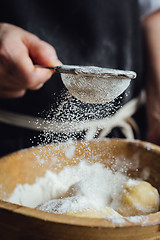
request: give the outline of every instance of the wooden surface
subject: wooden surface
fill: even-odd
[[[142,142],[131,142],[123,140],[113,139],[86,142],[75,142],[75,153],[72,158],[68,158],[67,152],[71,146],[67,144],[62,144],[28,149],[12,154],[0,159],[0,183],[2,186],[0,192],[0,217],[0,239],[42,239],[79,240],[83,239],[87,240],[102,239],[128,240],[149,239],[156,240],[160,239],[160,213],[151,214],[146,217],[144,221],[134,223],[127,220],[123,223],[114,223],[105,219],[98,219],[82,218],[67,216],[53,214],[9,203],[4,201],[13,191],[17,183],[34,183],[36,177],[44,175],[46,169],[50,169],[55,172],[59,172],[65,165],[75,165],[82,159],[86,159],[90,162],[99,161],[112,168],[116,166],[122,166],[126,167],[126,173],[136,178],[142,176],[144,169],[148,169],[150,173],[148,181],[159,190],[160,184],[160,148],[154,145]],[[127,170],[128,166],[132,168]],[[118,158],[118,164],[116,163]]]

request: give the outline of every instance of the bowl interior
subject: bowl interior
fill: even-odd
[[[17,184],[23,184],[25,183],[34,184],[36,177],[40,177],[44,175],[47,169],[51,170],[58,173],[65,166],[70,165],[70,166],[78,164],[83,158],[90,162],[100,162],[114,170],[118,170],[123,169],[124,174],[126,174],[134,178],[140,178],[148,181],[149,182],[160,191],[160,148],[157,146],[149,143],[137,141],[132,142],[120,139],[108,139],[104,140],[98,140],[86,142],[87,141],[81,141],[51,145],[47,146],[32,148],[20,151],[1,158],[0,163],[0,199],[3,200],[7,199],[13,191]],[[155,214],[150,214],[145,224],[155,224],[160,222],[160,217],[159,212]],[[126,220],[123,225],[127,226],[131,224]],[[116,224],[108,223],[105,220],[105,227],[108,224],[111,226]],[[71,216],[64,219],[68,219],[71,219]],[[93,222],[94,218],[90,221]],[[54,220],[54,214],[52,214]],[[83,224],[85,224],[84,220]]]

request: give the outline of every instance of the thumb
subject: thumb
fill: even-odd
[[[37,37],[34,35],[30,34],[27,36],[27,40],[26,43],[29,53],[30,56],[33,62],[36,64],[47,66],[55,66],[62,65],[62,64],[58,58],[55,49],[51,45],[46,42],[41,40]]]

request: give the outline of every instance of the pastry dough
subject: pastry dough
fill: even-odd
[[[157,212],[159,208],[159,195],[157,189],[153,187],[150,183],[143,181],[129,180],[122,193],[121,199],[120,202],[120,207],[116,210],[121,214],[124,216],[132,216],[145,214]]]
[[[80,210],[75,212],[71,211],[65,213],[65,215],[73,216],[77,217],[81,217],[98,218],[116,218],[123,217],[120,214],[111,208],[109,207],[101,207],[100,209],[90,208],[86,209],[82,209],[80,212]]]

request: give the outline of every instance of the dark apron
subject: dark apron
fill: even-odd
[[[60,114],[56,114],[62,101],[66,90],[59,75],[54,74],[52,78],[38,91],[28,91],[23,98],[13,99],[0,99],[0,109],[11,111],[37,117],[46,117],[49,111],[53,118],[58,121],[62,121],[66,119],[66,114],[70,108],[69,120],[79,119],[80,120],[96,118],[103,118],[111,114],[123,104],[139,94],[142,88],[142,67],[141,34],[139,20],[139,7],[136,0],[100,0],[76,0],[64,1],[16,0],[12,1],[6,0],[1,4],[0,13],[0,21],[14,24],[23,28],[26,30],[35,34],[55,47],[60,60],[65,64],[91,65],[128,70],[133,70],[137,72],[138,76],[136,80],[132,81],[130,86],[126,93],[125,93],[114,102],[114,108],[109,104],[104,104],[98,106],[81,103],[73,98],[68,102],[64,108],[64,112]],[[0,122],[0,147],[1,145],[0,155],[37,144],[39,140],[35,137],[39,135],[39,132],[12,126]],[[82,138],[84,135],[76,134],[76,138]],[[56,133],[52,140],[57,137]],[[33,135],[35,140],[32,143]],[[118,135],[113,133],[113,137]],[[52,105],[52,112],[50,110]]]

